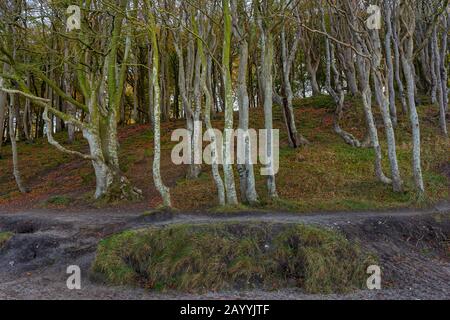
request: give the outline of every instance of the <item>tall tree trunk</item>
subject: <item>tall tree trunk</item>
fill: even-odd
[[[389,102],[389,111],[393,126],[396,127],[398,122],[397,118],[396,99],[395,95],[394,78],[394,68],[392,58],[392,24],[391,20],[392,16],[392,10],[390,2],[385,2],[386,29],[385,42],[386,61],[387,73],[388,90]]]
[[[407,85],[407,93],[410,117],[413,139],[413,170],[416,187],[420,195],[424,193],[425,189],[422,172],[421,157],[421,138],[419,118],[416,106],[416,90],[414,73],[413,68],[414,42],[412,35],[405,39],[404,47],[402,47],[402,62],[403,70]]]
[[[244,30],[241,24],[240,18],[237,13],[238,9],[236,0],[232,0],[232,9],[235,28],[234,31],[236,37],[240,40],[239,57],[239,70],[237,83],[238,87],[239,121],[239,129],[244,133],[242,137],[238,136],[238,139],[244,139],[244,148],[245,164],[239,163],[238,168],[240,179],[241,200],[251,205],[255,205],[259,203],[258,195],[256,189],[253,163],[252,162],[252,147],[249,132],[249,105],[250,105],[248,92],[247,81],[249,50],[249,45],[245,35],[243,35]]]
[[[139,78],[139,73],[138,60],[136,54],[135,55],[135,66],[133,69],[133,103],[132,120],[134,123],[138,123],[138,118],[139,98],[138,88]]]
[[[190,156],[189,154],[190,163],[188,167],[187,178],[190,179],[197,179],[201,173],[201,166],[195,162],[195,150],[196,144],[195,144],[199,137],[195,135],[197,133],[195,126],[196,125],[195,120],[200,121],[199,101],[197,101],[197,108],[192,111],[188,89],[191,85],[191,80],[194,75],[196,69],[195,66],[198,66],[198,60],[196,63],[193,43],[189,44],[187,59],[187,63],[188,69],[186,74],[184,58],[181,41],[177,34],[174,32],[174,44],[177,54],[179,62],[178,79],[178,85],[179,89],[186,121],[186,127],[190,134]]]
[[[293,110],[293,95],[290,77],[291,70],[297,51],[301,35],[298,31],[289,54],[287,48],[285,27],[283,27],[281,34],[281,48],[282,74],[283,112],[288,134],[290,146],[293,148],[297,148],[301,146],[309,143],[303,136],[299,134],[296,127],[294,111]]]
[[[22,179],[19,167],[19,160],[17,146],[16,133],[14,130],[14,107],[16,104],[16,94],[10,94],[9,112],[9,132],[12,152],[13,166],[13,172],[15,179],[18,188],[21,193],[28,193],[29,191],[25,186]],[[16,117],[16,123],[18,120]]]
[[[345,97],[345,94],[341,84],[340,78],[341,76],[336,67],[335,48],[330,42],[329,38],[325,36],[326,71],[326,81],[325,86],[329,94],[333,99],[336,105],[333,124],[334,130],[346,143],[354,147],[361,147],[361,142],[355,137],[341,128],[340,123],[343,113]],[[323,8],[321,8],[321,17],[322,31],[327,33],[327,29],[325,21],[325,16]],[[331,76],[332,70],[334,75],[334,81],[336,89],[333,89],[332,85]],[[347,59],[343,54],[342,59]],[[356,92],[360,92],[357,89]]]
[[[148,96],[149,106],[148,104],[149,119],[152,129],[154,125],[154,108],[153,104],[154,100],[153,94],[154,96],[153,87],[152,64],[153,58],[153,49],[151,44],[151,40],[148,36],[147,39],[147,45],[148,51],[147,49],[148,61]]]
[[[264,99],[264,107],[265,129],[267,130],[266,143],[266,153],[268,162],[267,165],[269,171],[269,175],[267,175],[267,188],[269,197],[274,198],[278,198],[275,175],[273,171],[273,158],[272,160],[273,152],[273,117],[272,113],[273,101],[273,77],[272,73],[273,63],[273,41],[272,36],[265,26],[263,26],[262,17],[258,16],[258,22],[261,33],[261,69],[260,78]]]
[[[69,48],[68,41],[65,41],[64,46],[64,59],[65,57],[63,76],[63,86],[64,90],[67,95],[73,96],[72,87],[72,82],[71,75],[69,71],[69,65],[68,61],[69,57]],[[75,140],[75,126],[71,123],[67,124],[68,138],[68,143],[72,144]],[[64,108],[67,113],[75,116],[75,109],[71,103],[65,100],[64,101]]]
[[[353,56],[353,52],[350,48],[346,48],[342,50],[344,51],[344,52],[343,57],[344,55],[344,60],[346,80],[348,86],[349,92],[353,95],[351,96],[356,96],[359,94],[357,81],[356,77],[356,73]]]
[[[435,26],[433,31],[431,43],[434,58],[432,61],[431,69],[434,69],[435,78],[436,82],[436,102],[439,109],[440,119],[440,127],[442,135],[446,137],[448,136],[446,110],[444,95],[444,88],[447,84],[443,85],[442,78],[443,75],[442,70],[442,64],[445,62],[441,60],[441,54],[439,48],[437,30],[437,26]]]
[[[240,178],[241,200],[254,206],[259,202],[256,190],[254,171],[251,157],[252,153],[252,148],[250,136],[248,135],[249,125],[249,100],[247,88],[247,80],[248,48],[248,41],[242,40],[240,48],[240,60],[238,82],[238,92],[239,114],[239,128],[245,133],[243,138],[245,139],[244,144],[245,164],[238,164],[238,169]]]
[[[401,75],[402,65],[400,61],[400,55],[399,42],[396,23],[389,21],[392,25],[394,51],[395,69],[395,77],[398,91],[398,95],[400,96],[402,108],[402,111],[404,114],[408,114],[408,108],[405,90],[404,87]]]
[[[442,18],[443,30],[442,34],[441,47],[441,78],[443,97],[443,102],[445,110],[445,113],[447,113],[449,104],[448,77],[448,35],[450,32],[450,12],[446,15],[444,14]]]
[[[382,162],[382,154],[378,136],[378,133],[374,118],[372,111],[372,95],[370,87],[370,66],[368,62],[362,57],[358,55],[357,60],[357,64],[360,88],[368,130],[368,134],[370,138],[370,142],[375,152],[375,175],[382,183],[389,184],[393,181],[386,177],[383,171]],[[358,44],[358,48],[361,53],[362,45]]]
[[[382,115],[385,128],[388,148],[388,155],[390,163],[392,178],[394,192],[403,192],[403,183],[400,175],[397,156],[395,135],[393,121],[391,120],[393,116],[392,111],[389,107],[389,99],[383,91],[385,82],[380,70],[381,66],[382,53],[381,48],[381,41],[379,35],[378,30],[373,30],[369,32],[373,46],[372,50],[372,67],[375,89],[375,93]],[[392,69],[386,68],[387,74],[392,73]],[[385,59],[391,59],[388,55]],[[388,16],[390,20],[390,12]],[[390,92],[388,91],[388,96]]]
[[[155,185],[162,197],[164,207],[169,208],[172,206],[170,196],[170,192],[169,188],[165,186],[162,180],[160,169],[161,161],[161,146],[160,131],[161,111],[160,102],[161,104],[159,82],[159,54],[157,38],[156,34],[157,30],[153,12],[149,11],[149,19],[151,31],[151,36],[153,52],[153,63],[152,67],[153,73],[154,99],[154,150],[153,173],[153,177]]]
[[[5,118],[7,107],[7,93],[0,91],[0,159],[2,158],[2,154],[1,156],[2,151],[3,139],[4,141]]]
[[[234,136],[233,132],[234,112],[233,103],[232,82],[230,68],[231,47],[232,25],[232,20],[230,10],[230,0],[222,0],[224,17],[224,34],[222,58],[222,76],[224,85],[225,117],[225,127],[224,125],[225,133],[223,155],[224,164],[223,165],[227,204],[233,206],[238,204],[238,199],[235,186],[233,167],[232,150],[232,140]]]
[[[204,51],[202,39],[198,38],[197,43],[202,68],[200,85],[201,84],[202,91],[205,97],[204,120],[211,143],[211,162],[213,178],[217,188],[219,203],[222,207],[226,205],[226,199],[224,183],[220,174],[219,163],[219,144],[223,143],[218,138],[214,129],[211,123],[211,110],[214,106],[212,98],[211,90],[212,66],[212,59],[210,55],[207,59]],[[193,21],[196,32],[203,36],[204,32],[202,24],[199,31],[197,27],[195,20]]]

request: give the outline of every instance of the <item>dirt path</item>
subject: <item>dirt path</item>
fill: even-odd
[[[96,212],[74,213],[39,211],[17,214],[0,214],[0,231],[12,231],[16,235],[0,252],[0,299],[204,299],[208,298],[263,299],[450,299],[450,204],[444,204],[436,208],[424,211],[408,210],[389,212],[334,213],[301,215],[296,214],[268,213],[217,214],[211,215],[162,213],[145,216],[135,213],[100,213]],[[273,223],[294,223],[315,224],[339,230],[350,239],[359,241],[364,249],[380,255],[384,289],[380,291],[363,291],[345,296],[316,296],[304,294],[301,290],[288,289],[274,292],[254,291],[213,293],[201,296],[176,293],[153,293],[141,289],[110,287],[92,281],[88,276],[90,266],[95,256],[95,250],[99,240],[122,230],[152,226],[161,227],[172,224],[191,223],[210,223],[228,221],[244,223],[253,221]],[[82,291],[69,291],[66,286],[66,268],[70,265],[79,265],[82,270]]]

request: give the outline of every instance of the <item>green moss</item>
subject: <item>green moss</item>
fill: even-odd
[[[97,256],[94,269],[102,272],[107,280],[113,283],[121,285],[130,284],[134,284],[137,279],[135,272],[123,259],[126,254],[126,249],[128,244],[131,244],[135,237],[135,232],[125,232],[121,234],[102,241],[99,245],[97,252]]]
[[[98,247],[97,256],[92,269],[94,274],[101,275],[107,282],[118,285],[138,285],[155,290],[173,290],[198,292],[259,287],[273,289],[292,286],[292,284],[309,292],[318,293],[346,292],[362,288],[366,278],[365,270],[374,260],[362,253],[357,245],[349,242],[341,235],[333,231],[300,225],[291,226],[260,223],[248,224],[227,223],[215,225],[183,225],[161,229],[149,229],[138,231],[128,231],[102,241]]]
[[[332,99],[330,96],[324,95],[319,95],[313,97],[302,99],[295,99],[293,103],[295,108],[310,108],[321,109],[325,108],[326,109],[330,109],[334,108],[334,104]]]
[[[10,232],[0,232],[0,249],[4,247],[7,242],[12,238],[14,234]]]
[[[59,196],[53,196],[49,198],[46,202],[46,204],[54,205],[59,206],[66,206],[68,205],[73,201],[70,197],[58,195]]]

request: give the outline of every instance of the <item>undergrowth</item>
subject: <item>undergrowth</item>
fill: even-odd
[[[9,232],[0,232],[0,249],[3,248],[6,243],[13,237],[13,233]]]
[[[110,237],[100,243],[92,270],[96,277],[116,285],[132,285],[154,290],[172,290],[188,292],[199,292],[240,289],[262,288],[272,290],[284,287],[299,287],[310,293],[344,293],[363,288],[366,277],[366,268],[377,260],[373,256],[364,254],[357,244],[349,242],[339,233],[326,229],[302,225],[285,225],[261,223],[245,224],[225,223],[216,225],[184,225],[159,229],[155,228],[137,231],[129,231]]]

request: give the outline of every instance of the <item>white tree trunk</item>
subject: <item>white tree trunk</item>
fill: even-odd
[[[261,20],[259,16],[259,27],[261,31],[261,70],[260,77],[262,84],[264,99],[264,108],[265,128],[268,132],[266,150],[268,158],[269,160],[272,155],[272,140],[273,118],[272,114],[273,100],[273,77],[272,73],[273,63],[273,40],[270,31],[266,30]],[[267,176],[267,188],[269,197],[274,198],[278,198],[275,175],[273,174]]]
[[[385,3],[386,27],[385,44],[387,76],[388,87],[389,103],[389,111],[392,122],[395,128],[398,122],[397,118],[396,99],[394,82],[394,78],[395,74],[394,69],[392,58],[392,24],[391,20],[392,16],[392,10],[390,2]]]
[[[405,45],[404,54],[402,61],[403,70],[407,85],[407,93],[410,117],[413,139],[413,170],[416,187],[419,193],[422,194],[425,192],[425,188],[423,179],[421,161],[421,138],[419,118],[416,107],[415,94],[415,82],[412,64],[413,50],[413,38],[410,37]]]
[[[13,111],[15,103],[15,98],[16,100],[15,94],[10,94],[9,115],[9,123],[8,125],[12,152],[13,166],[13,172],[15,179],[18,188],[21,193],[28,193],[29,191],[25,186],[22,179],[19,167],[19,160],[17,146],[16,137],[16,133],[14,129],[14,113]],[[16,117],[16,123],[18,120]]]
[[[238,204],[238,199],[235,186],[233,167],[232,163],[234,159],[231,159],[232,151],[231,149],[232,145],[233,134],[231,134],[233,130],[234,114],[232,88],[232,82],[230,69],[231,49],[232,23],[229,0],[222,0],[224,15],[224,35],[222,59],[222,76],[224,85],[225,97],[225,127],[224,125],[225,133],[223,155],[224,166],[223,164],[227,204],[234,206]]]

